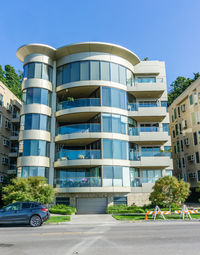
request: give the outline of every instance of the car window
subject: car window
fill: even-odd
[[[38,208],[39,206],[40,205],[36,203],[32,203],[31,208]]]
[[[31,207],[31,203],[27,203],[29,202],[25,203],[22,203],[22,209],[30,209]]]
[[[6,207],[5,206],[5,211],[11,211],[20,210],[20,205],[18,202],[17,204],[13,204]]]

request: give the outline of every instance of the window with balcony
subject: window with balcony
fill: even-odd
[[[127,95],[125,91],[114,88],[104,87],[102,87],[102,106],[106,106],[119,108],[127,110]]]
[[[115,114],[103,113],[102,116],[102,120],[103,130],[101,131],[106,132],[119,133],[123,134],[127,134],[128,124],[128,118],[125,116]]]
[[[129,169],[128,167],[118,166],[103,166],[103,186],[116,186],[120,187],[122,186],[126,187],[129,186],[130,188],[130,176]]]

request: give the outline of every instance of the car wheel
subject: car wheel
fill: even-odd
[[[30,226],[35,227],[41,226],[42,222],[41,218],[39,218],[41,217],[37,215],[33,215],[30,220]]]

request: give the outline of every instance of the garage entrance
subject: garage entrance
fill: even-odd
[[[107,202],[107,198],[77,198],[77,214],[104,214],[106,212]]]

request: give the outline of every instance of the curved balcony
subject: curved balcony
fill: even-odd
[[[91,159],[100,159],[101,157],[101,150],[63,150],[61,151],[56,153],[55,158],[57,160],[74,160]]]
[[[61,135],[77,133],[82,133],[97,132],[101,132],[101,125],[98,123],[89,123],[84,124],[79,124],[63,126],[56,129],[56,135]]]
[[[65,188],[82,187],[101,187],[102,185],[102,181],[101,177],[63,177],[65,178],[61,178],[55,179],[54,187],[57,188]]]
[[[66,101],[62,102],[57,105],[57,111],[67,109],[78,107],[83,107],[96,106],[100,106],[100,98],[82,98],[80,99],[76,99],[73,101]]]

